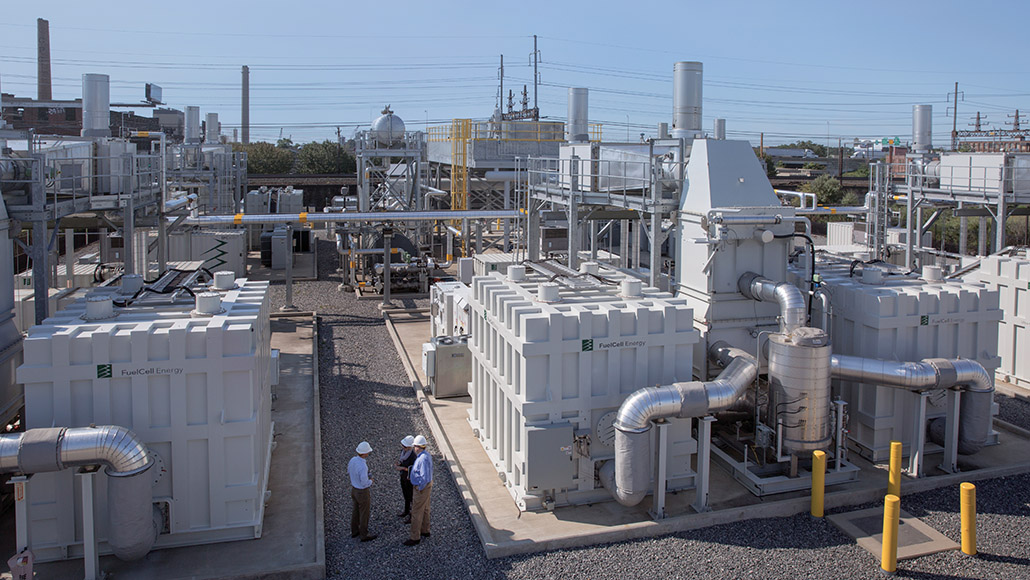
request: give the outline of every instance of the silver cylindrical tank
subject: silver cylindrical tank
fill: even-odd
[[[713,124],[713,138],[717,140],[726,140],[726,120],[722,118],[715,118]]]
[[[110,137],[110,80],[107,74],[94,74],[82,74],[83,112],[83,120],[81,136],[86,137]]]
[[[670,137],[668,123],[660,122],[657,128],[657,134],[659,139],[666,139]]]
[[[932,105],[913,105],[913,151],[921,153],[929,152],[932,147]]]
[[[185,143],[193,144],[201,142],[200,121],[200,108],[197,106],[187,106],[185,113],[184,139]]]
[[[674,66],[673,107],[673,121],[672,138],[694,138],[701,132],[702,120],[702,62],[677,62]]]
[[[217,113],[207,113],[205,121],[205,143],[219,143],[220,127]]]
[[[770,393],[769,423],[774,426],[781,425],[783,446],[790,454],[828,448],[831,442],[830,391],[831,371],[831,348],[828,335],[819,328],[802,327],[788,334],[775,334],[770,336],[768,352]]]
[[[588,89],[570,87],[568,90],[568,121],[566,127],[566,133],[565,137],[568,142],[589,142],[588,112]]]

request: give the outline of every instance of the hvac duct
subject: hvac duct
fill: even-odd
[[[965,455],[976,453],[984,446],[990,433],[994,386],[991,376],[979,362],[966,359],[926,359],[920,362],[898,362],[850,356],[834,355],[830,358],[833,378],[853,381],[870,385],[884,385],[916,391],[951,388],[961,386],[958,453]],[[929,431],[931,441],[940,445],[944,444],[944,419],[940,418],[930,422]]]
[[[726,367],[715,380],[706,382],[695,381],[641,389],[631,394],[619,408],[615,422],[615,458],[600,469],[601,482],[621,505],[631,506],[638,504],[649,492],[651,473],[651,456],[650,429],[653,421],[666,418],[693,418],[727,409],[740,398],[758,374],[758,362],[744,350],[734,348],[723,342],[717,342],[709,349],[709,355]]]
[[[700,135],[702,123],[702,70],[703,66],[701,62],[677,62],[674,66],[673,107],[673,120],[672,137],[692,139]]]
[[[82,74],[83,115],[81,137],[110,137],[110,80],[108,75],[102,74]]]
[[[715,118],[713,124],[713,138],[717,140],[726,140],[726,120],[721,118]]]
[[[217,113],[207,113],[205,121],[205,143],[215,144],[219,143],[220,127]]]
[[[918,153],[928,153],[932,147],[932,105],[913,105],[913,150]]]
[[[588,88],[574,88],[570,87],[568,90],[568,121],[566,131],[566,140],[571,143],[580,143],[589,141],[588,112]]]
[[[807,308],[803,293],[796,287],[786,282],[774,282],[753,272],[747,272],[738,279],[738,288],[745,297],[759,301],[774,301],[779,304],[781,311],[781,332],[788,335],[793,331],[804,326],[807,320]]]
[[[30,474],[59,471],[75,466],[104,465],[108,477],[108,497],[109,519],[108,543],[116,556],[125,561],[137,560],[149,552],[160,530],[160,515],[155,513],[151,494],[152,478],[143,475],[155,462],[147,448],[133,432],[123,427],[107,425],[96,427],[74,428],[40,428],[14,434],[0,434],[0,473],[11,472]]]
[[[200,121],[200,108],[196,106],[186,106],[185,115],[184,142],[188,144],[196,144],[201,142]]]

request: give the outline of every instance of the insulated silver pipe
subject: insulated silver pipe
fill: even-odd
[[[467,210],[449,211],[441,210],[439,211],[403,211],[336,213],[271,214],[260,214],[214,215],[190,217],[182,221],[183,225],[216,226],[260,224],[314,223],[331,223],[371,221],[376,222],[431,221],[462,219],[514,219],[519,217],[519,212],[515,210]]]
[[[804,295],[800,289],[786,282],[774,282],[754,272],[746,272],[738,281],[738,288],[745,297],[760,301],[774,301],[779,304],[781,312],[781,333],[786,334],[805,325],[807,321],[807,308]]]
[[[978,452],[985,444],[990,431],[994,387],[991,375],[979,362],[967,359],[926,359],[920,362],[898,362],[851,356],[831,355],[831,370],[833,378],[876,386],[889,386],[915,391],[946,389],[961,386],[958,453],[966,455]],[[944,443],[944,427],[942,419],[931,421],[929,432],[932,441],[939,444]]]
[[[738,400],[758,375],[758,362],[744,350],[734,348],[721,341],[711,346],[708,355],[726,367],[714,381],[698,381],[679,383],[658,387],[646,387],[631,394],[620,407],[615,422],[615,459],[602,466],[600,473],[602,483],[621,505],[632,506],[637,504],[650,492],[651,469],[650,429],[653,421],[668,418],[691,418],[725,410]]]
[[[143,475],[155,462],[147,447],[132,431],[120,426],[107,425],[96,427],[74,428],[49,428],[31,429],[22,433],[0,434],[0,473],[11,472],[30,474],[59,471],[71,467],[93,465],[104,465],[108,480],[109,535],[108,543],[116,556],[125,561],[137,560],[149,552],[159,532],[161,520],[155,516],[151,493],[152,479]]]

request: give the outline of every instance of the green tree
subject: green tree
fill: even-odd
[[[356,163],[355,158],[341,147],[338,142],[327,140],[322,142],[313,142],[303,145],[299,152],[299,172],[313,174],[331,174],[352,173],[356,171]]]
[[[779,147],[787,148],[810,149],[817,157],[827,157],[827,147],[809,140],[800,140],[793,143],[786,144]]]
[[[286,174],[291,172],[294,162],[294,153],[288,149],[279,148],[269,142],[258,142],[247,144],[234,144],[233,150],[247,152],[248,174]]]
[[[281,138],[277,140],[276,147],[286,149],[291,149],[295,146],[291,138]]]
[[[820,205],[840,205],[843,195],[843,190],[839,181],[835,177],[825,174],[802,186],[801,190],[810,193],[816,193],[817,201]]]

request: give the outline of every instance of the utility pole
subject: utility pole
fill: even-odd
[[[242,143],[247,144],[250,142],[250,115],[249,76],[249,66],[244,65],[241,70],[242,78],[241,113],[241,133]]]
[[[957,113],[958,91],[958,83],[956,80],[954,91],[953,118],[952,143],[952,150],[957,150]]]
[[[842,140],[840,137],[838,140],[838,181],[842,180],[843,172],[843,155]]]
[[[539,52],[537,46],[537,35],[533,35],[534,43],[533,59],[534,75],[534,107],[538,112],[538,78],[539,80],[538,71]],[[538,116],[537,120],[539,120]]]
[[[500,84],[498,102],[498,108],[503,114],[504,102],[504,69],[503,54],[500,54]]]

